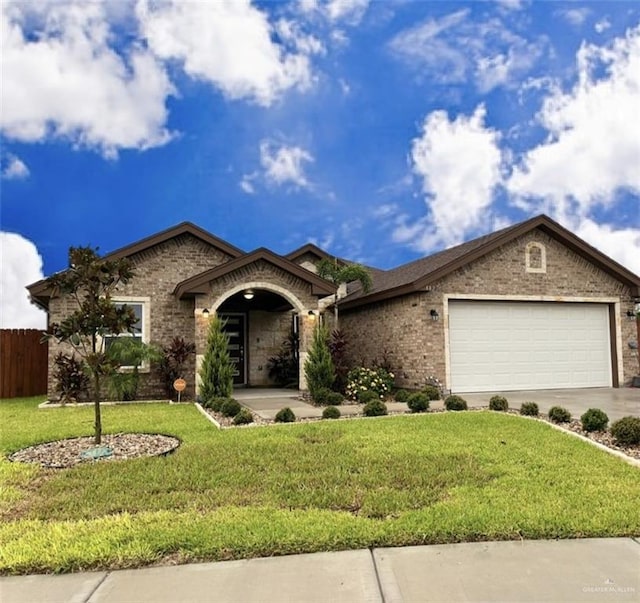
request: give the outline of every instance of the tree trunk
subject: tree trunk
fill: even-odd
[[[101,444],[102,427],[101,420],[100,393],[100,378],[98,374],[94,374],[94,409],[95,413],[94,436],[94,443],[97,445]]]

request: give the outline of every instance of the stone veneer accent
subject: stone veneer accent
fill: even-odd
[[[150,342],[163,346],[168,345],[174,336],[183,336],[187,342],[193,342],[195,331],[193,299],[179,300],[174,297],[172,292],[177,283],[228,261],[230,256],[189,234],[183,234],[130,257],[136,275],[128,285],[119,289],[119,293],[124,296],[145,296],[150,298]],[[167,398],[160,374],[155,370],[141,376],[139,396],[146,399]],[[70,299],[56,298],[50,301],[50,322],[59,321],[73,310],[73,303]],[[48,399],[57,399],[53,376],[54,358],[63,347],[51,340],[49,354]],[[186,393],[192,397],[195,392],[194,376],[195,358],[184,375],[188,385]]]
[[[445,295],[545,296],[594,299],[611,298],[619,299],[617,320],[620,330],[620,346],[622,357],[617,359],[623,370],[623,384],[628,383],[638,370],[638,361],[628,343],[636,340],[636,322],[627,319],[625,313],[633,305],[629,288],[541,231],[536,229],[454,272],[430,286],[428,291],[415,293],[342,312],[340,316],[340,326],[347,334],[350,346],[351,360],[357,364],[371,364],[387,354],[395,371],[398,386],[414,388],[422,386],[431,374],[445,384],[446,370],[445,347]],[[533,242],[544,244],[546,251],[546,273],[526,272],[525,254],[527,245]],[[436,309],[441,317],[437,322],[430,320],[430,309]]]

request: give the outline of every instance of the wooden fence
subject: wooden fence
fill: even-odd
[[[43,331],[35,329],[1,329],[0,334],[0,398],[26,397],[47,394],[48,359],[48,343],[41,343]]]

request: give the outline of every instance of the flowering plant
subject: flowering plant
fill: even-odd
[[[372,369],[363,367],[359,367],[351,370],[347,377],[347,384],[345,392],[348,398],[355,400],[361,392],[370,391],[374,392],[382,399],[392,390],[394,379],[394,374],[383,368]]]

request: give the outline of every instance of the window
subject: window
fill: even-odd
[[[546,273],[546,250],[543,244],[535,242],[531,242],[527,244],[525,251],[525,260],[526,272],[533,273]]]
[[[125,332],[115,335],[105,335],[103,338],[105,351],[119,338],[131,338],[139,341],[143,343],[148,343],[150,338],[149,335],[150,331],[149,326],[149,298],[131,297],[120,297],[113,300],[116,307],[121,307],[126,306],[132,309],[137,319],[132,332]],[[146,371],[150,368],[144,363],[139,368]],[[133,368],[133,365],[122,364],[121,368]]]

